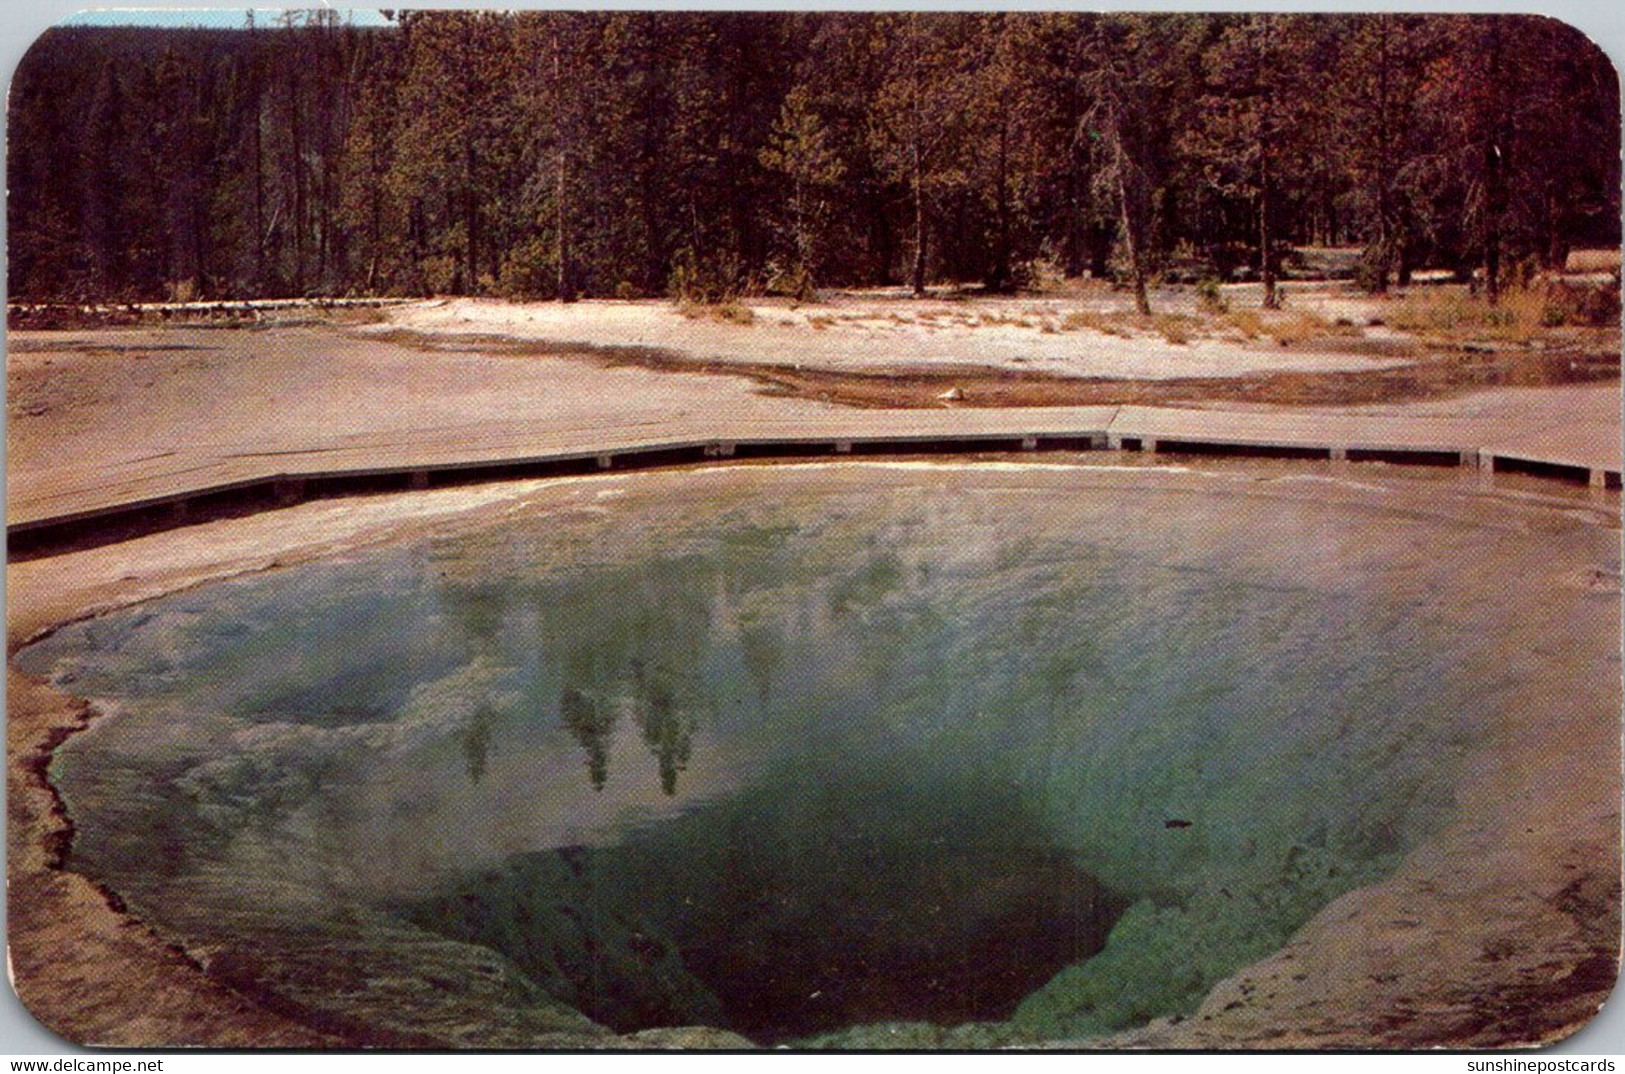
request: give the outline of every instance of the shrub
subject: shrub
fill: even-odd
[[[1541,289],[1542,299],[1541,323],[1544,327],[1575,326],[1605,327],[1618,325],[1620,321],[1620,286],[1617,278],[1600,285],[1553,280],[1546,281]]]
[[[457,258],[445,255],[436,255],[421,259],[420,268],[425,292],[432,294],[447,294],[460,291],[462,287],[462,278],[460,262]]]
[[[799,303],[817,302],[817,293],[812,273],[803,264],[782,268],[775,264],[769,264],[765,289],[769,293],[786,295]]]
[[[1018,289],[1042,292],[1052,292],[1061,290],[1066,281],[1063,267],[1058,259],[1052,255],[1042,254],[1032,259],[1020,262],[1013,266],[1011,284]]]
[[[1219,279],[1209,276],[1198,281],[1195,290],[1199,308],[1208,313],[1215,314],[1222,314],[1228,311],[1228,303],[1224,298]]]
[[[702,258],[686,247],[677,254],[669,277],[668,290],[670,297],[679,303],[695,303],[705,305],[713,305],[731,302],[740,296],[742,288],[742,274],[736,260],[732,257]]]
[[[504,257],[494,291],[502,297],[512,300],[520,300],[553,297],[557,290],[557,261],[553,254],[552,244],[534,237],[517,245]]]
[[[1360,290],[1370,293],[1376,293],[1385,273],[1389,284],[1395,282],[1391,270],[1393,258],[1381,243],[1372,243],[1362,253],[1355,267],[1354,281]]]

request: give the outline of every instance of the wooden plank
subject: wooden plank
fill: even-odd
[[[402,475],[404,486],[431,473],[495,467],[606,459],[623,466],[640,453],[692,450],[700,457],[722,457],[721,445],[825,448],[876,443],[906,451],[910,443],[960,441],[968,451],[982,438],[1024,448],[1039,447],[1043,438],[1134,440],[1150,450],[1177,451],[1180,444],[1320,450],[1335,458],[1359,451],[1455,454],[1472,461],[1482,455],[1618,475],[1622,458],[1617,424],[1583,421],[1564,428],[1509,430],[1477,418],[1100,406],[1005,409],[833,410],[790,416],[666,415],[656,412],[541,427],[525,422],[468,423],[347,435],[297,450],[275,441],[241,441],[130,460],[88,472],[68,466],[33,472],[8,488],[8,530],[15,532],[151,507],[212,493],[259,486],[286,500],[288,481]]]

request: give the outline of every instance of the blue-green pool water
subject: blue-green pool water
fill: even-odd
[[[18,665],[104,703],[111,714],[65,744],[50,769],[77,827],[70,865],[117,891],[134,912],[189,948],[220,978],[318,1023],[379,1042],[519,1046],[664,1025],[726,1026],[755,1040],[864,1044],[933,1024],[931,1041],[971,1045],[1083,1036],[1191,1010],[1214,982],[1272,950],[1332,896],[1380,877],[1450,812],[1452,771],[1478,714],[1513,683],[1494,641],[1519,598],[1463,594],[1452,563],[1482,538],[1475,529],[1367,506],[1140,485],[1092,485],[1058,473],[847,471],[829,468],[596,484],[524,517],[206,586],[65,628],[17,656]]]

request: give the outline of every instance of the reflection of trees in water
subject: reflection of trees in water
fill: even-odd
[[[460,735],[460,743],[471,782],[479,783],[486,770],[493,730],[498,714],[486,703],[482,702],[474,708],[468,723]]]
[[[663,792],[675,796],[679,772],[685,771],[692,756],[694,734],[697,728],[695,690],[676,687],[681,677],[663,666],[650,667],[640,656],[628,659],[626,672],[617,677],[619,690],[643,739],[658,763]],[[599,701],[587,692],[573,685],[565,687],[559,700],[561,721],[586,752],[589,777],[595,790],[602,790],[607,781],[610,750],[617,722],[615,705]]]
[[[671,796],[692,755],[696,716],[708,691],[701,672],[714,643],[713,619],[719,567],[711,557],[687,555],[650,559],[601,571],[586,572],[553,583],[533,595],[539,650],[563,682],[559,718],[587,753],[587,769],[595,789],[607,783],[610,749],[619,711],[626,710],[659,765],[662,790]]]
[[[567,687],[560,697],[561,720],[588,754],[587,766],[591,783],[595,790],[602,790],[607,781],[609,752],[616,724],[615,712],[611,706],[600,706],[588,695],[572,687]]]
[[[741,656],[747,675],[751,678],[759,700],[765,705],[771,698],[774,685],[787,663],[787,646],[783,632],[776,625],[762,617],[752,617],[748,620],[742,616],[739,633]]]
[[[476,587],[463,586],[444,579],[435,587],[441,608],[450,623],[455,625],[471,649],[477,654],[488,655],[500,649],[500,634],[508,612],[509,596],[502,587],[489,585]]]
[[[692,753],[693,738],[697,723],[690,706],[680,704],[673,690],[671,673],[663,668],[648,668],[640,658],[632,662],[633,714],[645,742],[658,762],[663,792],[668,796],[675,795],[678,773],[686,769]]]
[[[495,584],[440,574],[435,581],[440,610],[460,641],[480,657],[516,663],[536,694],[558,688],[559,721],[584,751],[590,783],[599,791],[607,784],[613,742],[620,716],[630,717],[657,763],[663,792],[675,796],[680,776],[691,763],[698,725],[726,684],[709,682],[707,668],[716,664],[718,599],[731,606],[783,580],[791,527],[746,527],[716,535],[710,547],[533,579],[516,576]],[[761,703],[767,704],[788,663],[791,644],[784,625],[788,609],[776,600],[739,616],[736,637],[728,637]],[[898,584],[897,558],[881,552],[859,567],[835,602],[845,609],[875,603]],[[472,779],[482,778],[495,727],[495,712],[479,710],[459,738]],[[522,634],[533,638],[533,648],[521,655],[509,651]]]
[[[903,588],[906,582],[906,573],[901,558],[889,549],[875,552],[855,568],[833,582],[826,597],[831,614],[841,616],[876,606]]]
[[[435,590],[440,606],[448,622],[454,625],[471,651],[481,658],[498,658],[501,652],[501,633],[507,612],[508,598],[503,588],[495,586],[467,587],[449,583],[442,578]],[[487,769],[494,730],[500,715],[489,702],[483,700],[473,708],[465,725],[455,737],[463,755],[468,776],[473,783],[481,782]]]

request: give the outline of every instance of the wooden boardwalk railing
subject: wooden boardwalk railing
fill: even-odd
[[[1620,487],[1621,453],[1619,426],[1602,422],[1510,434],[1481,419],[1102,406],[1054,408],[830,411],[780,419],[758,417],[640,421],[540,428],[509,422],[341,437],[303,450],[249,443],[145,458],[84,472],[71,466],[35,473],[25,487],[8,490],[7,535],[12,553],[37,553],[84,540],[116,539],[222,513],[260,510],[315,496],[431,487],[438,484],[680,464],[723,458],[889,453],[1081,450],[1282,455],[1340,461],[1379,460],[1522,470],[1605,488]]]

